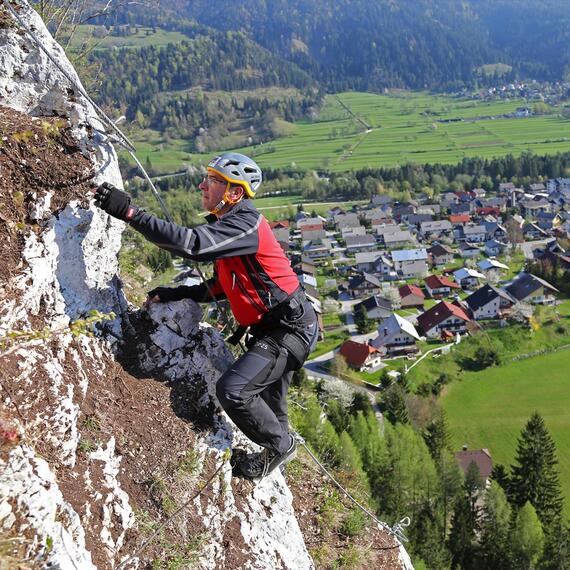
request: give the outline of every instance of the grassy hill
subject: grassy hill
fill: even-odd
[[[447,413],[454,446],[458,450],[465,443],[472,449],[484,447],[489,449],[495,463],[511,464],[514,460],[517,442],[520,432],[533,412],[538,411],[544,418],[547,426],[556,444],[563,490],[565,498],[565,514],[570,516],[570,415],[568,411],[568,394],[570,390],[570,350],[566,349],[557,352],[512,363],[508,365],[477,372],[466,372],[462,381],[451,384],[442,400],[443,406]]]
[[[410,162],[421,163],[455,163],[466,157],[479,156],[489,158],[531,151],[544,154],[567,151],[570,143],[570,120],[560,117],[557,113],[524,118],[500,118],[527,104],[521,100],[494,101],[490,102],[411,92],[398,92],[390,95],[380,95],[368,93],[345,93],[327,96],[324,106],[313,121],[305,120],[295,123],[294,134],[258,145],[239,148],[241,152],[254,156],[261,166],[286,167],[293,165],[299,168],[315,169],[324,168],[334,171],[342,171],[369,166],[391,166]],[[165,140],[158,132],[146,130],[134,134],[143,162],[148,156],[157,171],[170,171],[182,168],[188,164],[206,163],[210,155],[189,154],[189,145],[183,140]],[[450,120],[464,119],[456,122],[440,122]]]

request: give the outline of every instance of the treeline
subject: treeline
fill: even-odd
[[[563,501],[558,476],[555,446],[541,417],[534,413],[520,435],[515,461],[509,470],[498,464],[494,470],[491,487],[486,490],[475,462],[470,465],[465,476],[460,472],[452,450],[445,414],[439,413],[423,428],[412,428],[406,416],[396,415],[379,422],[366,395],[351,393],[346,384],[333,385],[322,382],[312,389],[302,373],[297,373],[294,381],[298,387],[292,396],[303,406],[292,409],[294,424],[309,444],[356,498],[372,507],[381,519],[392,525],[406,515],[412,519],[407,533],[410,543],[405,547],[412,553],[415,569],[443,570],[454,569],[477,570],[563,569],[570,563],[570,535],[562,514]],[[352,524],[351,533],[364,532],[366,518],[361,518],[360,528]],[[405,375],[395,383],[405,392]],[[348,534],[344,528],[330,531]]]
[[[130,6],[120,14],[120,22],[141,23],[183,31],[190,26],[183,18],[220,30],[243,30],[254,40],[274,53],[295,63],[332,90],[377,90],[385,87],[430,88],[434,89],[470,86],[484,80],[476,71],[482,64],[500,62],[513,65],[515,75],[550,80],[563,80],[570,66],[570,50],[567,35],[570,17],[565,0],[548,0],[541,2],[526,0],[482,0],[459,3],[452,0],[437,0],[428,4],[424,2],[368,2],[364,0],[314,0],[272,1],[252,0],[245,5],[235,0],[220,0],[213,11],[206,0],[175,0],[155,11]]]
[[[236,128],[236,123],[249,118],[249,131],[243,144],[262,142],[265,137],[275,136],[273,119],[277,117],[289,122],[305,117],[320,102],[322,95],[312,79],[293,64],[283,61],[247,38],[242,32],[212,32],[208,35],[197,34],[195,38],[161,47],[151,46],[138,49],[118,49],[92,52],[91,62],[104,70],[97,97],[101,104],[121,110],[129,121],[164,132],[171,137],[192,139],[204,134],[205,129],[218,131],[213,134],[194,141],[197,151],[210,150],[216,141]],[[293,88],[296,93],[270,96],[254,90],[268,87]],[[230,92],[252,90],[249,96],[235,96]]]
[[[299,195],[308,200],[331,199],[367,199],[377,194],[387,193],[406,202],[422,193],[435,200],[441,192],[452,190],[468,190],[481,187],[488,191],[496,191],[502,182],[512,182],[519,186],[526,186],[538,180],[570,176],[570,152],[553,155],[540,155],[525,153],[519,156],[508,155],[504,157],[492,159],[466,158],[454,165],[438,164],[415,165],[411,164],[396,167],[368,168],[346,173],[303,171],[291,169],[278,169],[264,168],[264,181],[261,194]],[[189,191],[196,189],[201,177],[199,172],[185,176],[163,179],[157,183],[164,192],[182,189]],[[144,189],[145,184],[137,183],[136,188]],[[124,171],[125,175],[130,176],[135,171]]]

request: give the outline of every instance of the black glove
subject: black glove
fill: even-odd
[[[110,215],[123,221],[129,221],[138,212],[139,208],[131,204],[131,197],[126,193],[106,182],[105,182],[97,188],[95,195],[95,204]]]
[[[151,300],[154,296],[158,296],[161,302],[167,302],[176,301],[187,298],[194,300],[196,302],[204,302],[207,295],[207,287],[203,284],[192,286],[180,286],[175,288],[163,287],[158,287],[148,292],[147,295]]]

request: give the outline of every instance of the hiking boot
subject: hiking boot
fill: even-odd
[[[269,474],[278,467],[284,465],[296,457],[297,443],[294,437],[290,435],[291,441],[290,446],[286,452],[282,454],[266,449],[261,452],[251,453],[241,460],[239,464],[239,469],[244,476],[253,479],[261,479]]]

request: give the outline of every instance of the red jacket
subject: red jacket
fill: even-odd
[[[153,243],[178,255],[199,261],[214,261],[214,278],[208,282],[211,292],[217,297],[227,297],[236,320],[243,326],[256,324],[271,310],[287,300],[299,287],[298,278],[291,268],[290,263],[274,236],[266,219],[255,209],[250,200],[246,199],[238,203],[227,213],[218,218],[209,215],[208,223],[191,229],[161,220],[140,210],[129,224]]]

